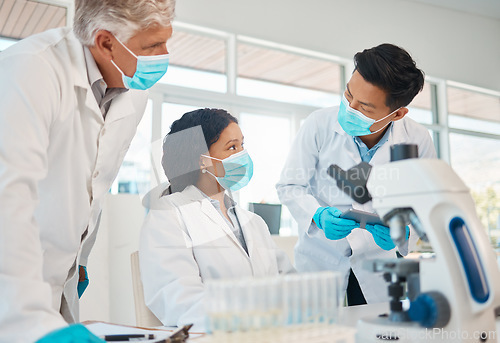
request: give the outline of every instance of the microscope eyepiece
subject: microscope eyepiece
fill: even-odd
[[[418,158],[418,146],[414,144],[395,144],[390,147],[390,158],[391,162],[393,162],[406,159],[414,158]]]

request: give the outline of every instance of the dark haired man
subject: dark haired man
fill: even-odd
[[[345,170],[363,161],[374,165],[390,162],[390,145],[401,143],[417,143],[420,158],[436,158],[436,152],[427,129],[406,116],[408,110],[407,106],[423,88],[424,76],[408,53],[401,48],[390,44],[383,44],[357,53],[354,58],[355,69],[342,97],[340,106],[323,109],[314,112],[307,118],[297,134],[282,172],[280,180],[276,186],[281,202],[286,205],[298,223],[299,240],[295,248],[295,261],[298,272],[332,270],[340,272],[343,278],[343,290],[347,290],[348,305],[379,302],[387,300],[387,288],[382,276],[362,269],[362,262],[367,259],[396,257],[396,250],[405,256],[417,235],[410,235],[410,241],[397,248],[391,240],[388,227],[367,225],[367,230],[358,229],[360,223],[338,217],[343,211],[351,207],[372,212],[371,202],[361,205],[354,202],[336,186],[336,182],[326,174],[327,168],[335,163]]]

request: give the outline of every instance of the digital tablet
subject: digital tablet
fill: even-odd
[[[360,228],[365,228],[365,224],[369,224],[376,225],[374,224],[382,225],[386,226],[381,219],[377,214],[363,211],[354,209],[348,209],[341,214],[340,217],[341,218],[347,219],[354,220],[360,223]]]

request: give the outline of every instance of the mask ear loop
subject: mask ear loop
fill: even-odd
[[[204,174],[207,173],[213,176],[218,183],[218,178],[206,168],[205,168],[200,171]],[[232,192],[230,189],[226,189],[221,185],[222,188],[227,192],[229,197],[234,201]],[[202,156],[211,159],[213,159],[218,160],[222,162],[222,160],[220,159],[209,156],[202,154],[200,155]],[[239,223],[239,219],[237,217],[238,221]],[[235,214],[236,216],[236,211]],[[220,183],[219,184],[220,186]],[[241,225],[240,226],[241,228]]]
[[[206,168],[204,168],[200,171],[204,174],[207,173],[211,175],[217,180],[217,177]],[[215,159],[220,161],[222,161],[216,158],[213,158],[213,157],[202,154],[200,155],[202,156],[209,159]],[[205,164],[201,165],[204,166],[204,165]]]
[[[113,34],[114,38],[134,57],[135,57],[136,61],[138,61],[138,57],[123,43]],[[124,76],[128,77],[128,76],[124,74],[124,72],[118,67],[114,61],[115,60],[111,60],[111,62],[115,67],[122,75],[122,79]],[[125,83],[124,81],[124,84],[126,87]]]
[[[387,118],[396,112],[400,109],[401,109],[401,107],[397,109],[390,113],[386,116],[374,122],[374,124],[383,120]],[[381,128],[377,130],[376,131],[371,133],[372,134],[378,133],[379,132],[387,127],[392,121],[389,121],[388,123]]]

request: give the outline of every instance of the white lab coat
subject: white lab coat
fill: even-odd
[[[52,330],[78,320],[78,298],[77,294],[78,264],[85,265],[96,235],[103,198],[115,177],[145,109],[148,94],[138,91],[129,91],[119,95],[112,101],[105,122],[89,84],[83,47],[68,27],[48,31],[21,41],[0,54],[0,293],[2,297],[0,304],[0,342],[32,342]],[[93,273],[89,270],[91,283]]]
[[[293,267],[285,253],[277,247],[271,237],[267,226],[262,218],[236,205],[236,213],[240,222],[248,251],[248,255],[222,216],[205,196],[194,186],[188,186],[184,191],[161,197],[157,195],[162,192],[155,191],[150,204],[151,209],[144,223],[141,233],[139,256],[142,282],[144,286],[145,303],[165,326],[178,326],[194,322],[193,331],[205,331],[203,295],[204,290],[203,281],[211,279],[266,276],[294,272]]]
[[[293,143],[279,181],[276,187],[281,202],[286,205],[298,224],[299,239],[295,248],[295,266],[299,272],[309,271],[330,270],[339,271],[344,277],[343,289],[345,293],[350,268],[352,267],[368,304],[387,300],[387,286],[381,275],[366,271],[362,267],[363,260],[395,257],[395,250],[385,251],[376,245],[371,234],[363,229],[355,229],[346,238],[338,240],[330,240],[325,237],[324,232],[316,227],[312,222],[312,218],[318,207],[333,206],[343,210],[352,207],[373,212],[371,202],[364,205],[357,204],[337,187],[335,180],[327,174],[327,168],[333,163],[346,170],[362,162],[357,146],[352,137],[344,132],[337,120],[338,106],[314,111],[304,122]],[[390,130],[388,141],[379,148],[369,163],[375,165],[390,162],[390,146],[399,143],[413,143],[418,145],[419,157],[435,158],[436,154],[431,138],[426,128],[406,116],[402,119],[394,122]],[[405,255],[408,251],[408,245],[400,248],[401,253]],[[410,247],[417,236],[414,232],[410,237]]]

